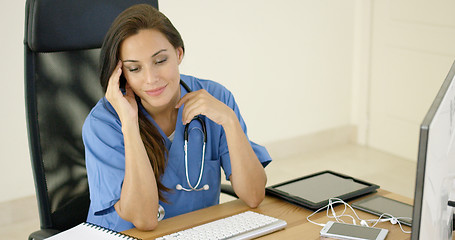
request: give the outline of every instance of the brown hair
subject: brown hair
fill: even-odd
[[[103,88],[104,92],[106,92],[109,79],[119,60],[119,50],[122,41],[144,29],[152,29],[160,31],[175,48],[181,47],[184,51],[184,46],[183,41],[179,33],[175,28],[167,17],[152,6],[147,4],[138,4],[131,7],[122,12],[113,22],[105,37],[100,54],[100,82]],[[147,118],[139,109],[138,113],[140,130],[140,134],[156,178],[159,197],[161,201],[167,202],[162,195],[162,191],[169,191],[170,189],[164,186],[161,182],[161,177],[166,166],[167,149],[163,138],[157,128]],[[122,73],[120,80],[120,86],[124,86],[126,82],[125,78]]]

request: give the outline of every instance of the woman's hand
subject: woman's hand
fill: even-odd
[[[107,89],[105,94],[106,98],[114,108],[119,116],[122,124],[129,120],[135,120],[137,123],[138,113],[138,107],[136,102],[134,93],[128,83],[126,83],[125,88],[126,94],[124,95],[120,89],[120,77],[122,73],[122,63],[123,62],[119,61],[111,76],[109,80]]]
[[[177,103],[176,108],[178,108],[185,104],[182,114],[182,120],[184,124],[188,123],[196,116],[200,114],[204,115],[213,121],[222,126],[225,132],[230,158],[232,173],[229,177],[235,192],[248,206],[255,208],[261,203],[265,196],[265,187],[267,178],[264,170],[244,132],[234,111],[228,106],[211,95],[204,89],[188,93]]]
[[[182,120],[183,124],[189,123],[195,116],[199,115],[203,115],[207,117],[216,123],[223,126],[227,123],[235,118],[236,120],[236,116],[233,110],[223,103],[214,97],[205,90],[203,89],[188,93],[178,101],[176,108],[180,108],[183,104],[185,105],[182,114]]]

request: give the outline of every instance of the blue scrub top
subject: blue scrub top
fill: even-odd
[[[87,221],[116,231],[122,231],[134,228],[133,224],[120,218],[114,208],[114,204],[119,200],[124,177],[125,163],[124,141],[119,118],[114,109],[106,99],[102,98],[91,111],[85,121],[82,132],[85,149],[86,164],[91,201]],[[184,126],[181,121],[183,107],[179,108],[175,131],[174,139],[172,143],[143,107],[139,106],[140,111],[156,126],[165,140],[165,144],[169,152],[166,168],[161,178],[163,185],[173,190],[162,193],[169,203],[158,202],[165,210],[165,218],[171,217],[203,208],[215,205],[219,203],[221,177],[221,167],[228,178],[231,174],[231,166],[228,146],[223,128],[205,116],[200,116],[206,125],[207,140],[204,169],[198,189],[208,183],[210,189],[206,191],[194,191],[188,192],[175,189],[176,185],[180,184],[185,188],[189,188],[186,178],[184,162]],[[247,129],[232,93],[220,84],[209,80],[198,79],[191,76],[181,75],[181,79],[194,91],[204,89],[216,98],[234,110],[246,135]],[[198,180],[201,166],[203,137],[200,122],[192,121],[189,127],[188,154],[188,169],[190,182],[194,188]],[[250,141],[251,146],[264,167],[271,162],[271,158],[265,148]],[[181,98],[188,92],[181,85]]]

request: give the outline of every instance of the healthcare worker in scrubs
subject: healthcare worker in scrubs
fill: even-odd
[[[86,154],[86,163],[91,200],[87,221],[119,232],[135,227],[142,230],[153,230],[157,225],[159,220],[218,204],[220,192],[221,167],[230,181],[237,196],[252,208],[257,207],[265,197],[266,176],[264,167],[272,160],[265,148],[248,140],[246,127],[232,93],[218,83],[180,74],[179,67],[184,55],[184,46],[181,36],[168,19],[152,6],[142,4],[133,6],[121,13],[112,24],[105,38],[100,54],[101,82],[105,95],[90,112],[83,126],[83,137]],[[184,148],[185,127],[188,135],[188,148]]]

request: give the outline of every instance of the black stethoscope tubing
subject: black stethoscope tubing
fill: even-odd
[[[195,120],[199,121],[202,127],[202,129],[204,137],[203,140],[205,144],[207,141],[207,135],[206,126],[204,122],[200,117],[201,116],[195,116],[189,123],[185,125],[184,136],[184,140],[188,141],[188,128],[191,122],[191,121]],[[180,84],[184,87],[187,92],[192,92],[192,91],[189,87],[184,81],[180,80]]]

